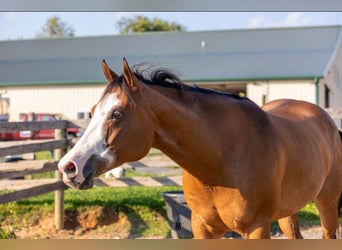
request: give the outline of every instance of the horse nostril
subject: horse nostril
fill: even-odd
[[[71,171],[75,171],[76,169],[75,165],[71,162],[68,162],[65,168],[66,170]]]
[[[68,176],[67,177],[70,179],[74,178],[76,174],[76,167],[74,163],[73,162],[69,162],[65,165],[64,169],[64,173]]]

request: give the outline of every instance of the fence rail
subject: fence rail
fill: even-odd
[[[0,157],[2,157],[10,155],[15,155],[29,153],[34,152],[47,151],[51,151],[56,149],[65,148],[71,145],[70,141],[67,139],[63,139],[59,140],[40,140],[17,142],[14,144],[13,142],[6,145],[8,143],[4,142],[0,142]]]
[[[182,186],[182,176],[171,176],[169,177],[134,177],[128,178],[130,177],[116,178],[95,178],[94,185],[98,187],[116,187],[139,186],[155,187],[162,186]],[[55,179],[38,179],[36,180],[4,180],[0,181],[0,190],[4,190],[4,189],[8,190],[19,191],[19,190],[33,188],[37,186],[45,185],[50,184],[57,183]],[[0,204],[8,202],[0,196]],[[16,199],[11,200],[15,201]]]
[[[26,160],[24,161],[20,161],[13,163],[14,162],[8,163],[0,163],[0,179],[10,179],[19,178],[28,175],[36,174],[54,171],[57,169],[57,165],[58,163],[57,161],[39,160]],[[0,190],[5,188],[6,187],[7,186],[2,186],[3,187],[2,189],[0,185]]]
[[[79,126],[76,126],[71,122],[64,120],[58,120],[56,121],[49,121],[39,122],[35,121],[19,122],[1,122],[0,125],[0,131],[3,132],[14,132],[24,130],[36,130],[57,129],[62,129],[78,127]]]
[[[63,152],[65,152],[68,146],[72,146],[71,141],[66,138],[66,129],[78,127],[78,126],[68,121],[59,120],[61,121],[45,122],[0,122],[0,131],[3,133],[22,131],[28,130],[35,131],[51,129],[55,130],[55,140],[38,140],[26,141],[4,142],[0,142],[0,157],[43,151],[50,151],[54,150],[55,162],[33,162],[26,161],[22,163],[0,163],[0,178],[15,178],[37,173],[49,172],[54,171],[55,173],[55,178],[49,180],[45,183],[34,181],[34,186],[24,188],[7,193],[0,194],[0,203],[5,203],[35,196],[55,191],[55,224],[57,229],[63,228],[64,222],[64,192],[65,186],[61,179],[61,175],[57,170],[57,163],[62,156]],[[2,187],[0,190],[14,190],[11,187],[18,185],[15,180],[1,180]]]
[[[37,187],[37,183],[35,180],[34,186],[29,188],[23,189],[0,195],[0,204],[21,200],[23,199],[32,197],[51,192],[58,190],[64,190],[65,188],[65,184],[61,181],[57,181],[53,179],[48,179],[47,183],[43,183],[41,182]],[[17,185],[16,181],[11,181],[7,183],[5,182],[7,181],[2,181],[4,186],[5,185],[7,184],[6,191],[12,185]],[[55,203],[59,203],[56,200],[55,201]]]

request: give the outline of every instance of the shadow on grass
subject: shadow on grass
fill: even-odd
[[[299,211],[298,215],[299,217],[299,223],[301,227],[307,227],[320,225],[320,219],[318,215],[316,213],[308,211]]]
[[[160,229],[159,233],[157,218],[167,221],[165,206],[166,205],[160,193],[171,190],[175,190],[175,187],[169,188],[165,187],[161,188],[130,187],[124,188],[105,188],[101,187],[83,191],[71,190],[66,190],[65,193],[64,203],[66,219],[73,220],[76,227],[79,226],[73,217],[79,216],[81,210],[86,208],[103,207],[106,214],[101,222],[100,226],[105,225],[110,225],[116,222],[115,220],[120,212],[126,216],[130,224],[129,234],[128,238],[136,238],[143,237],[151,231],[151,227],[156,227],[156,236],[170,237],[170,229]],[[17,202],[21,210],[26,206],[30,210],[37,208],[45,207],[53,211],[53,194],[43,195],[38,197]],[[113,213],[112,217],[107,213]],[[69,229],[71,227],[69,223]]]

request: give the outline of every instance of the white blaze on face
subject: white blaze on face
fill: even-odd
[[[115,153],[105,148],[105,135],[103,130],[104,124],[109,114],[113,109],[114,107],[119,105],[120,101],[115,93],[111,93],[106,95],[101,102],[97,105],[92,118],[84,134],[76,144],[59,162],[58,167],[62,173],[63,172],[63,168],[68,162],[72,162],[76,168],[76,176],[74,181],[78,183],[83,183],[86,177],[87,176],[83,176],[83,170],[86,163],[90,156],[94,155],[98,155],[107,160],[109,165],[115,163],[116,158]],[[64,179],[66,176],[64,173]]]

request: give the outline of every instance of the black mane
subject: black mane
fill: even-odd
[[[133,72],[138,79],[148,85],[152,85],[180,90],[212,95],[218,95],[230,97],[236,99],[247,99],[236,94],[227,92],[218,91],[197,86],[196,84],[190,85],[185,84],[177,75],[173,73],[169,70],[161,68],[161,69],[152,70],[144,69],[140,69],[140,65],[135,65],[133,68]]]

